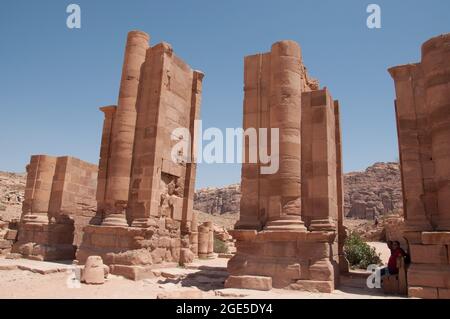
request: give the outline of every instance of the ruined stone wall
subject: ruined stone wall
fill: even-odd
[[[199,97],[201,78],[201,74],[191,70],[189,66],[174,54],[170,45],[163,43],[150,48],[147,52],[147,58],[143,67],[142,91],[140,92],[138,106],[138,118],[136,126],[136,139],[135,143],[129,201],[129,209],[127,213],[127,217],[131,223],[137,224],[151,217],[168,217],[180,222],[183,221],[187,224],[192,218],[193,194],[194,194],[195,164],[186,162],[182,157],[189,156],[193,147],[187,137],[182,135],[175,136],[177,128],[185,128],[193,133],[193,121],[199,117]],[[173,161],[171,152],[175,145],[181,143],[185,144],[189,154],[179,153],[177,162]]]
[[[450,262],[449,257],[450,238],[448,234],[450,227],[450,80],[450,33],[430,39],[422,45],[422,58],[420,63],[399,66],[388,69],[395,81],[396,95],[396,108],[405,215],[404,236],[408,244],[412,263],[408,270],[408,291],[410,296],[429,298],[450,298]]]
[[[76,158],[66,157],[58,157],[52,185],[52,189],[48,211],[49,217],[57,219],[63,216],[67,216],[73,220],[75,229],[74,238],[74,244],[78,246],[81,242],[83,227],[89,224],[96,212],[97,165],[85,162]]]
[[[84,229],[83,241],[76,258],[82,263],[91,255],[101,255],[114,273],[135,279],[151,275],[150,267],[155,264],[175,262],[184,264],[191,261],[197,253],[193,243],[198,240],[197,224],[193,217],[193,200],[195,184],[195,149],[196,131],[194,125],[199,116],[203,74],[190,68],[187,64],[174,54],[171,46],[165,42],[150,47],[148,43],[149,36],[141,31],[132,31],[128,34],[123,71],[130,77],[123,76],[118,105],[101,108],[105,116],[103,128],[97,196],[99,212],[91,224]],[[176,155],[171,151],[178,145]]]
[[[95,214],[95,194],[97,178],[97,166],[72,157],[55,157],[44,155],[35,155],[31,157],[30,163],[27,167],[27,180],[25,192],[25,197],[19,232],[19,239],[13,250],[31,258],[42,259],[70,259],[74,257],[76,246],[80,244],[83,227],[87,225]]]
[[[228,270],[231,275],[226,282],[227,287],[249,288],[266,290],[272,287],[331,292],[339,280],[339,264],[343,256],[342,246],[344,237],[337,234],[343,230],[343,193],[341,151],[341,138],[338,103],[333,100],[327,89],[318,90],[318,82],[310,79],[302,62],[300,47],[294,41],[282,41],[274,44],[270,52],[246,57],[244,63],[244,129],[279,128],[279,171],[273,174],[262,174],[260,169],[263,165],[259,159],[255,164],[246,162],[242,165],[241,184],[242,195],[239,219],[232,234],[236,241],[237,254],[228,262]],[[249,159],[250,150],[269,148],[267,154],[274,154],[274,147],[260,140],[256,146],[246,142],[244,150],[245,159]]]

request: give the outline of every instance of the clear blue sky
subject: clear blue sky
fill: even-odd
[[[394,98],[394,85],[386,69],[391,66],[419,61],[420,45],[430,37],[450,31],[450,0],[413,1],[373,0],[282,1],[195,0],[163,1],[102,1],[98,0],[42,1],[2,0],[0,6],[0,170],[23,172],[31,154],[71,155],[97,164],[103,116],[97,107],[116,103],[126,35],[129,30],[140,29],[150,34],[152,44],[164,41],[171,43],[176,53],[193,67],[205,72],[202,111],[203,124],[207,127],[240,127],[242,120],[243,86],[243,56],[268,51],[273,42],[285,39],[295,40],[301,45],[305,62],[312,76],[320,79],[321,85],[329,88],[335,98],[340,100],[342,111],[343,139],[345,171],[360,170],[377,161],[392,161],[398,158],[393,102]],[[234,183],[240,181],[240,169],[239,165],[223,164],[210,165],[201,164],[197,172],[197,187]],[[66,27],[66,6],[71,3],[80,4],[82,11],[82,29],[72,31]],[[382,10],[382,30],[371,30],[366,27],[366,6],[371,3],[378,3]]]

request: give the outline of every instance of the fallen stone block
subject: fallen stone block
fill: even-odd
[[[101,257],[99,256],[90,256],[86,261],[84,268],[81,275],[81,281],[87,284],[103,284],[105,281],[105,275],[106,271]]]
[[[251,289],[255,290],[268,291],[272,289],[272,278],[263,276],[251,276],[247,275],[245,276],[230,276],[226,279],[225,284],[225,288],[232,288]]]
[[[412,298],[435,299],[439,298],[438,297],[438,290],[437,288],[425,287],[409,287],[408,290],[408,296]]]
[[[294,290],[299,290],[311,292],[329,293],[333,293],[334,287],[333,281],[323,281],[303,280],[299,280],[295,283],[291,284],[288,288]]]
[[[111,265],[110,268],[110,273],[115,275],[124,277],[128,279],[136,281],[146,279],[150,279],[155,277],[155,275],[153,271],[150,266],[122,265]]]

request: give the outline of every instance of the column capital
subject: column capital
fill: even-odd
[[[389,68],[388,71],[393,79],[396,80],[406,80],[410,77],[413,70],[419,66],[420,66],[420,63],[415,63],[413,64],[408,64],[396,66]]]
[[[105,115],[105,117],[109,115],[113,115],[117,110],[117,106],[115,105],[107,105],[109,106],[104,106],[99,108],[100,112],[101,110]]]

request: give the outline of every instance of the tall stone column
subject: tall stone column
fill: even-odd
[[[193,212],[192,216],[189,239],[191,247],[191,250],[196,258],[198,255],[198,240],[199,236],[198,227],[199,229],[198,220],[198,214],[197,212]]]
[[[190,119],[189,124],[190,122],[189,130],[191,138],[190,149],[190,154],[191,162],[186,164],[186,175],[184,189],[183,200],[182,223],[182,230],[190,227],[186,226],[194,219],[193,212],[193,201],[195,190],[195,180],[197,164],[197,152],[198,132],[195,124],[197,120],[200,120],[200,111],[202,88],[202,82],[205,75],[199,71],[194,71],[193,74],[192,93],[191,100]]]
[[[91,224],[101,224],[103,220],[104,213],[105,207],[105,200],[107,184],[109,160],[110,156],[111,148],[111,139],[113,123],[115,115],[117,110],[117,106],[107,106],[99,108],[104,114],[104,118],[102,134],[100,153],[98,177],[97,190],[96,196],[97,202],[97,213]]]
[[[146,53],[147,57],[142,69],[142,87],[147,89],[140,90],[137,106],[139,114],[136,123],[136,140],[133,152],[134,162],[132,174],[129,202],[129,211],[128,216],[133,227],[147,227],[151,224],[150,217],[159,217],[159,208],[161,201],[160,191],[161,175],[161,169],[163,157],[162,153],[165,147],[163,129],[165,125],[166,109],[161,106],[169,81],[168,66],[173,53],[172,47],[166,43],[160,43],[148,49]]]
[[[251,134],[245,137],[243,150],[244,160],[241,170],[241,184],[242,198],[240,202],[240,216],[239,221],[235,224],[235,229],[251,229],[260,230],[265,222],[267,211],[267,199],[270,193],[268,186],[269,175],[262,175],[260,169],[261,167],[259,158],[252,162],[251,155],[256,155],[262,146],[258,134],[258,130],[263,129],[270,129],[269,108],[270,70],[270,53],[263,53],[244,57],[244,99],[243,122],[243,129]],[[255,133],[252,137],[251,132]]]
[[[432,216],[432,222],[437,230],[450,230],[450,34],[446,34],[431,39],[424,43],[422,47],[422,66],[425,78],[426,103],[429,111],[431,124],[432,150],[432,158],[434,163],[437,198],[437,216]]]
[[[301,63],[301,50],[297,43],[290,41],[281,41],[272,45],[271,52],[270,77],[270,128],[279,128],[279,169],[277,173],[271,176],[271,195],[269,199],[268,220],[265,229],[274,230],[307,231],[301,219],[301,100],[302,86]],[[277,155],[272,149],[272,157]]]
[[[111,153],[108,168],[108,172],[105,201],[105,218],[102,225],[113,226],[128,226],[125,215],[128,202],[131,170],[137,111],[136,113],[136,103],[138,92],[141,67],[145,60],[147,50],[149,46],[149,35],[140,31],[132,31],[128,34],[123,67],[117,111],[112,128]]]
[[[22,223],[36,223],[45,224],[49,222],[48,213],[50,198],[51,198],[53,179],[55,173],[57,158],[55,157],[43,155],[33,155],[31,159],[30,163],[27,167],[27,182],[25,192],[25,199],[23,205]]]
[[[402,177],[405,219],[406,221],[405,226],[407,232],[413,232],[431,230],[431,225],[429,219],[435,209],[431,203],[433,196],[432,184],[434,176],[431,159],[431,141],[428,137],[428,114],[425,101],[424,82],[422,70],[420,64],[409,64],[391,68],[389,71],[395,82],[396,94],[396,114],[400,159],[402,171]],[[424,199],[426,199],[429,204],[425,205]]]
[[[344,222],[344,185],[342,155],[342,131],[340,119],[340,108],[339,101],[335,100],[334,103],[335,134],[336,156],[336,175],[337,197],[337,206],[338,212],[337,226],[338,234],[337,238],[338,242],[338,255],[339,267],[340,273],[347,273],[349,270],[349,265],[348,261],[345,256],[344,248],[344,244],[346,237]]]
[[[334,102],[327,89],[304,92],[302,98],[302,115],[305,119],[302,122],[302,146],[303,150],[302,159],[302,172],[303,180],[302,187],[303,199],[306,204],[302,210],[302,218],[306,223],[309,230],[316,231],[334,231],[338,217],[338,193],[336,169],[337,164],[336,147],[336,138],[335,107]]]

